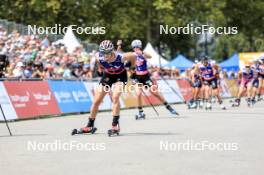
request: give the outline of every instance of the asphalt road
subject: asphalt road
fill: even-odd
[[[136,109],[122,110],[121,115],[121,132],[119,137],[107,137],[107,131],[111,125],[111,112],[100,112],[95,124],[98,129],[95,135],[84,135],[70,136],[71,129],[86,125],[88,114],[65,116],[52,118],[14,122],[9,124],[14,136],[9,137],[4,123],[0,123],[0,175],[25,175],[32,174],[51,175],[56,174],[73,175],[86,174],[97,175],[131,175],[230,175],[259,175],[264,173],[264,100],[249,108],[244,103],[238,108],[229,108],[225,111],[221,110],[216,104],[210,112],[201,109],[189,110],[183,105],[172,105],[182,114],[178,117],[173,116],[162,106],[156,108],[161,115],[157,116],[151,107],[145,108],[146,120],[136,121],[134,117]]]

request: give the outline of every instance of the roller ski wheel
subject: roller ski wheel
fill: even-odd
[[[260,97],[260,98],[257,99],[258,102],[263,100],[264,99]]]
[[[143,113],[144,114],[139,114],[135,115],[135,119],[138,120],[142,119],[145,120],[145,114]]]
[[[205,108],[205,110],[212,110],[212,104],[208,103],[206,103]]]
[[[231,104],[231,107],[239,107],[240,105],[236,103]]]
[[[240,100],[236,99],[232,100],[230,100],[231,104],[231,107],[239,107],[240,105]]]
[[[89,133],[94,134],[96,132],[97,128],[93,127],[85,127],[83,128],[79,129],[81,130],[75,129],[73,129],[71,135],[84,134],[88,134]]]
[[[212,110],[212,107],[207,107],[204,109],[208,110]]]
[[[119,136],[120,129],[118,124],[115,128],[114,126],[113,128],[108,130],[108,136],[110,137],[115,136]]]
[[[247,102],[247,106],[250,107],[251,107],[251,103],[249,102]]]

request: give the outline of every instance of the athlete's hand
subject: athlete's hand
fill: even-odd
[[[143,55],[143,51],[142,51],[139,49],[138,49],[134,52],[139,55]]]

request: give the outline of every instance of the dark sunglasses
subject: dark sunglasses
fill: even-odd
[[[112,51],[101,51],[100,53],[103,55],[111,55],[112,53]]]

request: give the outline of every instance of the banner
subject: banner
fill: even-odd
[[[178,84],[176,80],[159,80],[158,83],[159,88],[161,93],[167,102],[170,103],[183,102],[183,98],[184,99],[182,95]]]
[[[32,118],[37,116],[48,115],[53,115],[60,114],[60,111],[53,95],[46,81],[30,81],[18,82],[12,81],[10,82],[4,82],[4,85],[12,103],[15,110],[17,114],[18,118]]]
[[[225,79],[221,79],[220,82],[220,93],[221,97],[228,98],[226,97],[231,97],[231,94],[229,90],[229,86],[227,84]]]
[[[0,102],[6,117],[8,120],[15,119],[32,118],[45,115],[55,115],[63,113],[89,112],[92,102],[94,99],[94,93],[95,89],[98,85],[98,82],[62,81],[23,81],[25,82],[17,81],[11,81],[9,82],[0,82]],[[187,79],[171,80],[158,80],[157,83],[161,94],[169,103],[184,102],[182,100],[189,101],[192,96],[192,87]],[[129,82],[121,96],[120,99],[121,108],[137,107],[137,96],[134,88],[130,88],[131,83]],[[236,80],[230,80],[226,79],[221,82],[221,97],[237,97],[238,87]],[[150,105],[150,103],[156,105],[162,103],[148,91],[144,90],[142,97],[143,106]],[[107,110],[112,109],[112,102],[109,94],[107,94],[100,105],[98,110]],[[0,114],[0,120],[4,120],[2,114]]]
[[[258,59],[262,56],[264,56],[264,52],[250,52],[246,53],[239,53],[239,61],[240,59],[239,63],[239,67],[241,68],[244,67],[245,63],[248,62],[255,60],[253,59]]]
[[[186,79],[179,79],[177,80],[179,87],[180,93],[181,93],[185,100],[185,101],[189,101],[192,97],[192,88],[190,82]]]
[[[125,88],[125,92],[123,94],[122,92],[121,98],[124,102],[124,104],[126,108],[133,107],[137,107],[138,105],[137,97],[136,93],[135,86],[132,85],[132,82],[129,81],[126,86]],[[142,100],[144,106],[145,105],[146,105],[144,100]]]
[[[7,92],[4,86],[3,82],[0,82],[0,104],[3,111],[7,120],[16,119],[17,119],[17,115],[14,108],[13,107]],[[1,110],[0,113],[0,121],[4,120],[3,115]]]
[[[48,81],[50,87],[53,92],[60,109],[61,112],[64,113],[84,112],[88,112],[92,103],[91,97],[90,96],[85,87],[83,82],[77,81]]]
[[[84,87],[85,85],[86,90],[88,93],[92,101],[94,100],[94,94],[95,90],[98,86],[98,82],[84,82]],[[112,104],[109,94],[107,94],[104,98],[102,102],[99,107],[99,110],[107,110],[112,108]]]

